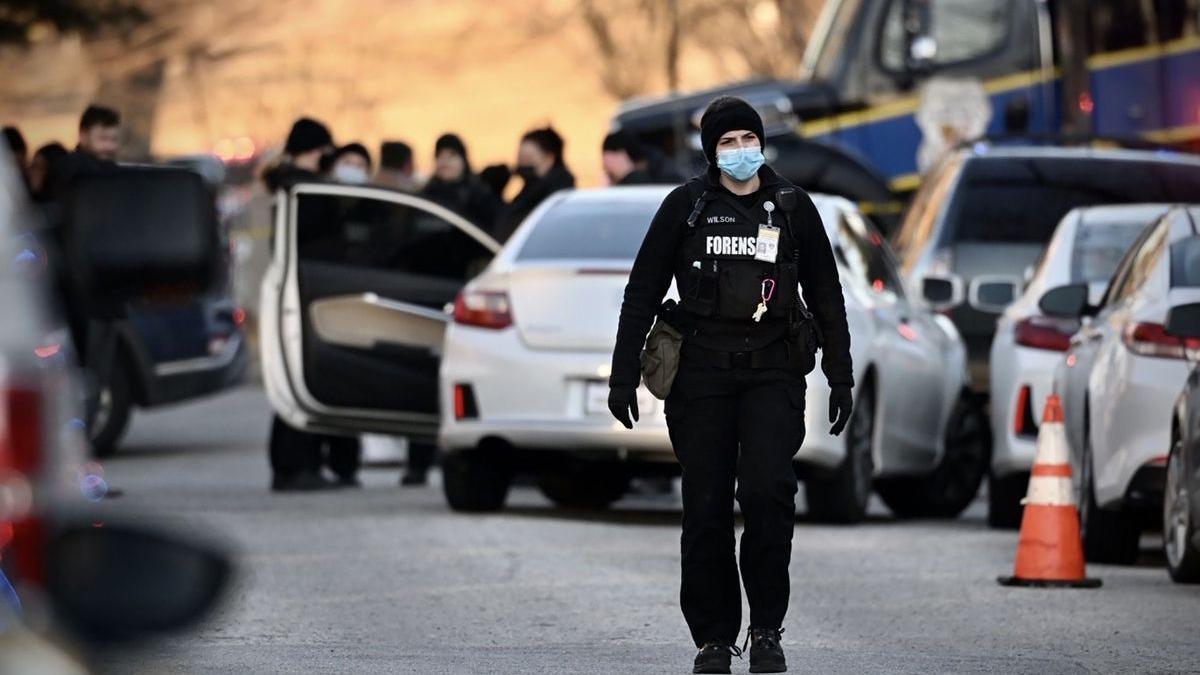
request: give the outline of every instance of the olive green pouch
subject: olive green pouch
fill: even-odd
[[[665,400],[669,394],[678,370],[683,336],[677,329],[665,321],[661,315],[657,319],[647,338],[645,347],[641,355],[641,370],[645,387],[658,399]]]

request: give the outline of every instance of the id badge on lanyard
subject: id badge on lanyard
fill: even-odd
[[[767,222],[759,226],[756,242],[755,260],[771,263],[775,263],[777,258],[780,236],[780,228],[772,226],[772,213],[775,205],[770,201],[765,201],[763,207],[767,214]]]

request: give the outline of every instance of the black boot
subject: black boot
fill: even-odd
[[[749,673],[772,673],[787,672],[786,661],[780,641],[783,629],[758,629],[752,628],[748,630],[749,656],[750,664]]]
[[[741,650],[734,645],[713,642],[709,642],[700,648],[694,662],[693,673],[716,673],[725,674],[730,673],[731,656],[735,655],[741,657]]]

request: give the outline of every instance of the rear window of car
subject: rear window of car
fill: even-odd
[[[1160,161],[1083,158],[997,158],[976,158],[965,165],[962,183],[949,206],[941,238],[942,245],[963,242],[995,242],[1045,244],[1050,239],[1059,220],[1071,209],[1081,206],[1145,202],[1200,201],[1200,166]]]
[[[596,260],[632,260],[636,255],[651,221],[660,204],[659,200],[603,203],[592,200],[566,200],[549,209],[537,223],[516,256],[516,261],[573,259]]]
[[[1193,236],[1178,242],[1171,247],[1171,287],[1200,287],[1200,236]]]
[[[1132,222],[1108,222],[1083,226],[1077,229],[1071,261],[1071,283],[1081,283],[1110,280],[1125,253],[1149,223],[1138,221]]]

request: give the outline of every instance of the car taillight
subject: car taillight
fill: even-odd
[[[1163,324],[1145,322],[1127,324],[1122,334],[1122,341],[1129,350],[1138,355],[1161,358],[1200,360],[1200,338],[1183,338],[1168,334]]]
[[[1013,427],[1014,435],[1020,437],[1031,437],[1036,438],[1038,431],[1037,422],[1033,415],[1031,404],[1031,389],[1030,385],[1023,385],[1019,391],[1017,400],[1014,408]]]
[[[509,327],[513,322],[511,306],[509,299],[506,293],[499,291],[470,291],[464,290],[456,297],[454,305],[454,319],[456,323],[492,329],[501,329]]]
[[[1068,325],[1058,320],[1046,317],[1036,316],[1031,316],[1018,321],[1014,328],[1014,337],[1016,344],[1031,348],[1055,351],[1065,351],[1069,349],[1071,336],[1073,332],[1074,325]]]
[[[458,383],[454,385],[453,391],[454,397],[453,403],[454,409],[454,416],[456,420],[471,419],[478,418],[478,409],[473,389],[469,384]]]
[[[14,573],[18,579],[41,583],[44,573],[44,528],[32,510],[33,503],[32,484],[42,469],[42,402],[40,391],[24,388],[10,388],[3,391],[3,404],[0,408],[0,528],[6,541],[0,541],[0,561],[6,572]]]

